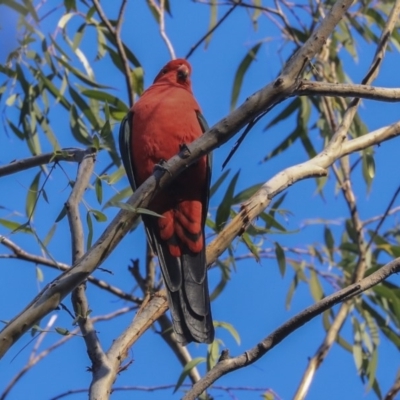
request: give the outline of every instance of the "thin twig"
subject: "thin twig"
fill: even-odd
[[[392,197],[392,198],[387,207],[379,222],[374,230],[366,247],[367,251],[370,247],[374,239],[385,220],[388,215],[390,215],[390,211],[392,211],[391,209],[396,199],[400,192],[400,187],[399,185],[397,189],[395,192]]]
[[[159,7],[155,0],[149,0],[150,3],[153,8],[157,13],[159,18],[159,26],[160,34],[165,43],[169,53],[172,60],[177,58],[172,44],[166,33],[165,26],[165,0],[160,0],[160,4]]]
[[[190,57],[203,42],[219,27],[241,2],[242,1],[238,0],[221,18],[204,36],[200,38],[198,42],[192,46],[190,50],[187,54],[185,58],[189,60]]]
[[[64,336],[58,341],[41,352],[30,356],[29,361],[12,379],[9,383],[4,391],[0,396],[0,400],[4,400],[8,394],[18,381],[32,368],[53,351],[64,344],[71,339],[75,337],[79,334],[80,328],[75,328],[77,329],[72,330],[69,334]],[[100,322],[107,321],[131,311],[135,308],[133,307],[126,307],[105,315],[92,317],[92,322],[95,323]],[[50,327],[48,323],[45,329],[46,331],[39,334],[37,341],[42,340]],[[52,317],[49,322],[52,320],[55,321]],[[89,389],[86,389],[87,392]]]
[[[282,400],[272,389],[268,388],[247,387],[243,386],[231,386],[233,387],[215,385],[209,389],[224,391],[236,391],[257,392],[261,392],[270,393],[275,397],[272,397],[276,400]],[[113,392],[124,391],[133,391],[154,392],[164,390],[168,390],[176,388],[176,384],[168,384],[170,385],[150,386],[135,386],[113,387]],[[73,389],[63,393],[51,398],[50,400],[58,400],[62,398],[66,397],[70,395],[82,393],[87,393],[88,389],[83,388],[81,389]],[[182,384],[181,387],[184,388],[189,388],[192,386],[188,384]]]
[[[23,159],[16,160],[6,165],[0,166],[0,177],[23,171],[32,168],[46,164],[55,161],[66,161],[81,162],[87,150],[72,148],[66,148],[59,151],[50,153],[46,153],[39,155]]]
[[[32,254],[27,252],[10,240],[4,236],[0,235],[0,244],[2,244],[13,252],[13,254],[0,254],[0,258],[7,258],[24,260],[35,264],[39,264],[45,266],[62,271],[66,271],[70,269],[70,265]],[[116,287],[111,285],[103,280],[97,279],[92,276],[88,276],[87,280],[94,285],[124,300],[130,301],[137,304],[142,304],[143,299],[127,293]]]
[[[100,18],[108,30],[110,34],[114,37],[117,46],[117,50],[124,68],[124,74],[129,102],[130,106],[133,106],[134,102],[134,87],[129,62],[125,50],[124,45],[121,39],[121,31],[123,16],[127,2],[127,0],[122,0],[122,2],[119,10],[117,23],[116,28],[113,27],[110,21],[105,14],[98,0],[92,0],[98,14]]]

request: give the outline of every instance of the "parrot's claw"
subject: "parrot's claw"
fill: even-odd
[[[167,162],[163,159],[161,159],[158,163],[154,165],[153,172],[159,171],[168,172],[171,176],[171,173],[167,167],[165,165]]]
[[[191,152],[186,143],[183,143],[179,145],[180,151],[182,151],[184,156],[187,157],[189,157],[191,154]]]

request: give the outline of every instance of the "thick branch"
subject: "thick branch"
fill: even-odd
[[[374,87],[369,85],[353,84],[345,84],[321,82],[310,81],[302,80],[299,86],[293,95],[304,96],[304,95],[308,96],[312,95],[336,97],[355,97],[387,102],[400,102],[400,89],[385,88],[379,87]]]
[[[74,289],[71,296],[71,299],[75,314],[76,320],[81,330],[92,365],[91,369],[93,377],[92,384],[90,388],[90,398],[101,399],[101,394],[97,393],[93,393],[93,382],[109,368],[107,368],[108,360],[104,352],[89,314],[89,306],[85,291],[85,281]],[[87,154],[81,163],[78,170],[77,178],[70,196],[66,204],[67,213],[71,234],[72,259],[73,263],[80,259],[84,254],[84,236],[82,223],[79,210],[79,205],[88,186],[92,175],[95,163],[95,154]]]
[[[255,362],[301,326],[335,305],[341,302],[346,301],[376,285],[386,279],[393,274],[400,272],[400,258],[397,258],[366,278],[339,291],[323,299],[302,311],[282,325],[258,344],[241,355],[233,358],[228,358],[221,361],[198,382],[193,387],[183,398],[183,400],[194,400],[207,388],[220,377],[230,372],[247,366]]]

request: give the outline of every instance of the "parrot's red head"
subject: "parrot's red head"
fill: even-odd
[[[175,59],[166,64],[155,78],[154,83],[169,83],[178,84],[190,89],[191,85],[190,79],[191,71],[191,66],[187,60],[183,59]]]

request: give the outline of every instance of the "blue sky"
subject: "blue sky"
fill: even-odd
[[[189,60],[193,66],[193,90],[211,127],[229,112],[231,92],[236,69],[246,52],[260,40],[264,42],[244,81],[238,104],[277,76],[284,60],[291,54],[293,47],[290,43],[281,51],[281,32],[265,18],[259,18],[258,30],[254,31],[246,11],[237,9],[214,35],[208,48],[200,47]],[[313,303],[308,285],[299,283],[289,310],[285,309],[285,298],[294,273],[288,264],[285,278],[281,277],[276,260],[264,259],[259,264],[254,260],[239,261],[225,290],[212,304],[214,320],[232,323],[242,338],[239,346],[224,329],[217,329],[217,335],[233,355],[240,354],[257,343],[289,318]],[[216,385],[272,388],[282,399],[289,399],[293,395],[308,361],[324,337],[321,319],[317,318],[298,330],[254,365],[221,378]],[[335,192],[334,178],[330,173],[323,197],[316,194],[315,182],[311,180],[300,182],[290,188],[281,207],[292,212],[278,221],[294,234],[267,236],[264,246],[271,247],[276,240],[283,246],[306,247],[322,240],[324,224],[303,226],[307,220],[318,219],[336,220],[342,223],[349,214],[341,194]],[[276,106],[254,129],[228,165],[231,170],[227,182],[241,169],[237,192],[256,183],[264,182],[286,167],[305,161],[308,157],[300,143],[295,143],[290,149],[266,163],[259,162],[294,129],[296,121],[292,119],[278,124],[266,132],[262,129],[287,106],[291,99]],[[90,365],[82,338],[75,337],[28,372],[13,389],[7,399],[47,399],[70,389],[89,387],[91,375],[85,369]],[[132,365],[118,377],[116,386],[154,386],[176,383],[182,368],[158,335],[149,330],[130,351]],[[169,55],[159,35],[157,25],[144,2],[129,2],[123,28],[123,39],[142,64],[145,71],[145,87],[149,86],[160,69],[169,59]],[[318,371],[307,399],[376,399],[374,393],[368,392],[358,376],[351,354],[336,345]],[[396,180],[398,138],[375,149],[376,176],[371,191],[368,195],[359,167],[354,173],[354,186],[362,220],[383,213],[398,184]],[[37,283],[35,265],[13,260],[0,259],[1,280],[0,287],[0,319],[7,320],[13,317],[37,294],[38,290],[57,276],[58,272],[41,267],[45,282]],[[209,6],[189,2],[172,2],[172,17],[166,20],[167,32],[178,56],[183,57],[208,28]],[[101,267],[114,271],[112,276],[97,270],[94,275],[130,292],[134,284],[126,268],[132,257],[143,261],[145,238],[141,227],[127,236]],[[23,222],[26,191],[38,170],[31,170],[0,179],[0,217]],[[65,173],[56,167],[46,188],[51,202],[39,204],[34,223],[41,237],[45,236],[53,224],[69,194]],[[0,364],[0,392],[28,360],[33,344],[28,333],[9,351]],[[369,131],[394,122],[398,119],[397,104],[365,101],[359,109]],[[379,350],[378,379],[384,394],[393,382],[398,366],[396,349],[382,336]],[[356,62],[343,50],[339,55],[345,64],[348,76],[358,84],[367,69],[376,47],[360,40],[358,47],[360,61]],[[109,60],[93,63],[97,81],[115,88],[114,93],[127,103],[124,81]],[[127,304],[88,284],[87,293],[94,316],[108,313]],[[11,134],[0,131],[0,165],[17,158],[29,156],[29,149]],[[70,263],[69,234],[68,225],[65,219],[58,224],[55,237],[48,248],[57,260]],[[68,117],[57,104],[51,114],[51,124],[63,147],[77,146],[69,130]],[[399,87],[400,76],[396,73],[400,54],[391,51],[386,58],[375,85]],[[132,318],[133,312],[97,326],[105,350]],[[181,398],[182,392],[173,394],[171,390],[155,393],[115,392],[113,399],[138,398],[142,399]],[[221,166],[234,143],[234,139],[214,152],[213,182],[221,175]],[[35,254],[41,254],[39,246],[29,235],[18,234],[9,237],[26,250]],[[80,46],[90,61],[94,60],[96,54],[95,33],[88,33]],[[15,22],[14,14],[7,12],[7,18],[1,18],[0,47]],[[52,33],[62,13],[61,9],[43,22],[42,29]],[[72,329],[71,320],[65,312],[57,311],[56,326]],[[211,213],[219,204],[226,188],[226,183],[210,201]],[[43,349],[61,338],[55,333],[48,333],[39,348]],[[194,357],[205,356],[205,346],[192,344],[188,347]],[[308,133],[316,148],[320,150],[323,142],[315,128]],[[115,18],[118,11],[112,1],[103,5],[110,18]],[[100,172],[109,161],[108,155],[99,154],[96,171]],[[237,393],[239,399],[260,399],[260,392]],[[219,272],[215,267],[210,273],[210,290],[218,283]],[[352,344],[352,326],[348,322],[341,332]],[[82,21],[75,16],[67,27],[70,35]],[[71,179],[76,175],[76,165],[62,165]],[[96,207],[95,195],[91,189],[84,198],[91,206]],[[340,224],[331,227],[338,242],[343,228]],[[213,391],[216,400],[232,398],[225,392]],[[234,246],[238,255],[249,252],[236,241]],[[96,225],[95,240],[106,227],[105,223]],[[126,177],[115,185],[119,191],[128,185]],[[115,207],[105,211],[110,221],[117,211]],[[7,108],[5,116],[15,119],[15,110]],[[50,145],[41,137],[43,151],[51,151]],[[385,223],[386,228],[396,223],[395,215]],[[332,293],[332,288],[323,282],[325,293]],[[107,187],[106,194],[110,198],[115,190]],[[79,394],[69,398],[84,399],[86,394]],[[0,226],[0,234],[8,234],[7,230]],[[42,322],[41,327],[50,319],[48,315]],[[116,137],[118,129],[116,125],[112,130]],[[320,268],[329,272],[329,264]],[[220,7],[219,16],[227,9]],[[204,373],[204,364],[198,368]],[[63,302],[70,307],[68,298]],[[0,105],[4,107],[4,96]]]

